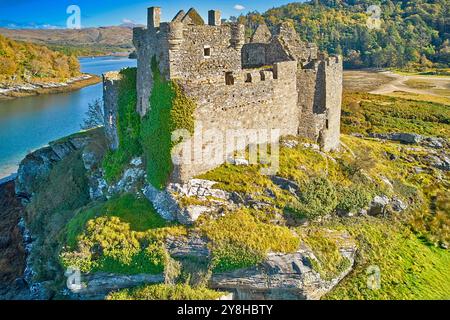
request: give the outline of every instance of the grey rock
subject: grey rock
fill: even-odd
[[[96,274],[83,275],[81,279],[82,285],[81,290],[77,290],[70,292],[71,298],[83,300],[95,300],[104,299],[106,295],[113,291],[136,287],[142,285],[160,283],[164,282],[164,278],[163,274],[151,275],[147,274],[131,275],[122,275],[103,273],[94,273]]]
[[[448,143],[446,139],[442,138],[434,137],[428,137],[423,141],[423,145],[424,145],[431,148],[440,149],[444,148]]]
[[[202,215],[206,213],[212,212],[213,208],[206,206],[195,205],[191,205],[182,209],[178,212],[177,217],[178,222],[179,222],[184,225],[191,225],[195,223],[201,215]]]
[[[235,293],[235,298],[240,300],[244,299],[257,300],[279,299],[288,300],[318,300],[340,282],[351,270],[354,263],[354,259],[356,252],[356,246],[350,242],[341,246],[340,251],[343,257],[349,259],[349,266],[333,279],[329,280],[325,280],[313,269],[311,260],[316,259],[312,251],[308,247],[291,254],[271,253],[262,264],[254,268],[244,269],[226,273],[213,274],[210,284],[213,288]]]
[[[168,237],[166,240],[166,246],[169,252],[172,257],[177,258],[194,257],[202,259],[208,259],[210,256],[210,251],[208,247],[208,244],[206,239],[199,236],[192,236],[188,237]]]
[[[225,200],[229,200],[231,195],[229,193],[219,189],[215,189],[214,186],[217,182],[207,180],[197,179],[193,179],[184,184],[172,183],[167,187],[167,191],[171,193],[176,193],[182,196],[191,197],[195,197],[201,200],[205,200],[209,198],[215,198]]]
[[[41,148],[27,155],[20,163],[15,186],[17,194],[24,197],[29,198],[35,193],[40,182],[48,177],[49,174],[54,165],[72,153],[85,147],[92,139],[89,135],[84,135],[80,137],[69,137],[66,139],[60,141],[50,143],[48,147]]]
[[[384,195],[382,196],[376,196],[372,201],[369,206],[369,210],[368,211],[369,215],[375,216],[385,214],[387,208],[390,203],[390,199],[386,196]]]
[[[394,198],[391,203],[391,205],[392,209],[396,212],[401,212],[405,211],[408,207],[403,201],[397,198]]]
[[[282,178],[284,177],[275,176],[271,176],[270,178],[274,184],[278,186],[282,189],[288,191],[295,196],[299,196],[300,188],[298,184],[288,179]]]
[[[310,143],[304,143],[303,142],[302,147],[306,149],[310,149],[318,151],[320,151],[320,146],[316,144]]]
[[[437,156],[435,155],[429,155],[425,157],[425,160],[432,166],[440,170],[445,171],[450,171],[450,159],[448,156],[444,155]]]
[[[169,221],[173,221],[177,218],[177,214],[180,210],[179,206],[176,200],[172,197],[170,193],[166,191],[161,191],[150,185],[146,185],[142,191],[143,193],[150,202],[152,202],[155,209],[159,214],[163,218]]]
[[[298,145],[298,141],[294,140],[286,140],[281,142],[282,146],[292,149],[297,147]]]
[[[397,141],[402,143],[409,144],[418,144],[422,142],[424,138],[423,136],[417,134],[411,133],[388,133],[384,134],[378,133],[372,133],[368,135],[370,137],[385,140]]]

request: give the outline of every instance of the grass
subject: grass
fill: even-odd
[[[342,128],[343,133],[360,133],[364,134],[371,133],[406,132],[421,134],[429,136],[450,137],[450,107],[443,104],[421,101],[417,101],[394,97],[389,97],[364,93],[344,93]]]
[[[200,230],[211,242],[211,246],[215,271],[227,271],[252,266],[262,261],[268,252],[295,252],[298,248],[300,243],[298,237],[288,228],[262,222],[257,219],[246,208],[232,213],[229,213],[217,220],[204,218],[198,225]]]
[[[77,267],[84,272],[106,272],[122,274],[138,274],[142,273],[153,274],[162,273],[169,262],[170,258],[164,246],[164,241],[168,235],[182,236],[186,234],[186,230],[181,227],[170,225],[158,215],[149,201],[145,198],[130,194],[126,194],[110,200],[104,203],[97,204],[79,212],[66,226],[66,246],[60,256],[62,265]]]
[[[337,276],[350,267],[350,261],[340,253],[339,248],[345,241],[354,243],[353,239],[348,240],[343,238],[341,233],[323,228],[305,227],[307,228],[298,228],[298,233],[305,244],[312,249],[317,260],[313,259],[310,259],[314,270],[320,273],[322,279],[330,281]]]
[[[146,198],[137,196],[132,194],[124,194],[124,195],[114,198],[104,203],[93,205],[91,208],[80,211],[68,224],[66,228],[66,232],[67,236],[66,243],[71,247],[75,246],[79,235],[84,231],[87,221],[103,216],[120,218],[120,220],[130,225],[131,230],[136,231],[145,231],[149,229],[160,228],[165,227],[167,224],[164,219],[160,217],[151,204]]]
[[[400,224],[392,221],[374,218],[354,218],[340,221],[324,227],[333,227],[338,230],[346,230],[357,239],[359,249],[354,270],[329,294],[324,298],[329,299],[398,300],[442,299],[446,300],[450,298],[450,252],[430,246],[425,244],[406,228]],[[367,285],[368,278],[367,271],[370,266],[377,266],[381,272],[381,288],[377,290],[369,289]]]
[[[159,285],[149,285],[133,289],[129,289],[111,293],[107,296],[107,300],[217,300],[226,293],[214,291],[206,288],[193,288],[185,284],[169,285],[161,284]]]
[[[408,92],[398,91],[388,94],[389,98],[390,97],[405,99],[411,101],[421,101],[428,102],[450,106],[450,97],[449,99],[450,94],[446,92],[443,90],[438,89],[434,89],[433,92],[440,95],[424,94],[417,94]]]

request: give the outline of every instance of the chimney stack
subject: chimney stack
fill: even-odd
[[[208,13],[208,24],[211,26],[220,26],[221,24],[221,12],[218,10],[210,10]]]
[[[149,8],[148,9],[148,27],[149,29],[158,28],[160,27],[161,17],[161,8],[159,7],[151,7]]]

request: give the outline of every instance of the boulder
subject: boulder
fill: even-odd
[[[210,207],[206,206],[196,205],[190,205],[180,210],[177,214],[177,221],[182,224],[185,225],[191,225],[195,223],[201,215],[212,212],[214,209]]]
[[[369,206],[368,214],[374,216],[385,214],[387,208],[390,203],[390,199],[386,196],[384,195],[382,196],[376,196],[372,201]]]
[[[142,192],[146,197],[153,205],[155,209],[162,218],[169,221],[174,221],[177,217],[177,213],[181,210],[177,202],[170,193],[165,190],[161,191],[152,186],[148,184],[143,188]]]
[[[397,198],[393,198],[391,204],[391,208],[396,212],[402,212],[408,208],[408,206],[401,200]]]
[[[294,196],[298,197],[300,192],[300,188],[298,184],[288,179],[282,177],[276,176],[271,176],[270,178],[274,184],[281,188],[282,189],[287,191],[294,195]]]
[[[150,284],[160,283],[164,282],[164,275],[160,274],[152,275],[148,274],[132,275],[122,275],[103,273],[94,273],[96,274],[82,275],[81,278],[81,289],[77,290],[69,291],[67,293],[72,299],[85,300],[103,300],[110,292]]]

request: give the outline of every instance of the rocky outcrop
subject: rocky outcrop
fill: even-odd
[[[171,183],[165,190],[158,190],[150,185],[145,186],[143,190],[144,195],[151,201],[159,214],[165,219],[171,221],[175,220],[183,224],[188,225],[192,224],[203,214],[217,212],[222,205],[232,204],[228,201],[233,197],[229,193],[219,189],[214,188],[216,182],[212,181],[197,179],[193,179],[184,184]],[[194,199],[197,201],[208,201],[207,205],[194,205],[180,206],[179,199],[184,197]]]
[[[253,268],[239,270],[232,272],[216,274],[212,276],[210,284],[212,288],[233,292],[237,300],[317,300],[327,293],[339,283],[352,269],[354,262],[356,251],[356,244],[349,242],[340,246],[340,254],[349,260],[348,266],[332,279],[328,280],[323,279],[318,272],[314,270],[311,262],[315,257],[313,252],[308,247],[291,254],[271,253],[261,265]]]
[[[446,139],[438,137],[425,137],[421,135],[412,133],[370,133],[368,137],[384,140],[396,141],[401,143],[408,144],[418,144],[428,148],[439,149],[446,148],[450,147],[449,143]]]
[[[135,287],[147,284],[164,283],[164,274],[159,274],[153,275],[149,274],[129,275],[122,275],[103,273],[94,273],[96,274],[83,275],[81,276],[80,283],[81,288],[74,287],[72,290],[67,290],[65,294],[72,299],[83,300],[103,300],[111,292]]]
[[[39,184],[40,183],[47,178],[51,170],[55,164],[74,152],[83,148],[89,144],[92,140],[92,138],[87,132],[74,135],[61,140],[50,143],[49,146],[39,149],[27,155],[24,160],[20,163],[15,186],[16,194],[27,199],[31,198],[36,191]]]
[[[19,223],[23,208],[19,199],[15,196],[14,187],[14,181],[0,182],[0,300],[5,299],[27,299],[29,292],[27,284],[23,278],[26,257],[22,234],[18,223]]]
[[[187,238],[185,237],[168,237],[166,240],[166,247],[172,257],[176,258],[193,257],[203,259],[208,259],[210,256],[210,251],[208,247],[207,239],[203,238],[199,236],[192,236]]]
[[[407,144],[418,144],[423,141],[423,136],[417,134],[407,133],[371,133],[370,132],[369,137],[379,139],[396,141]]]

